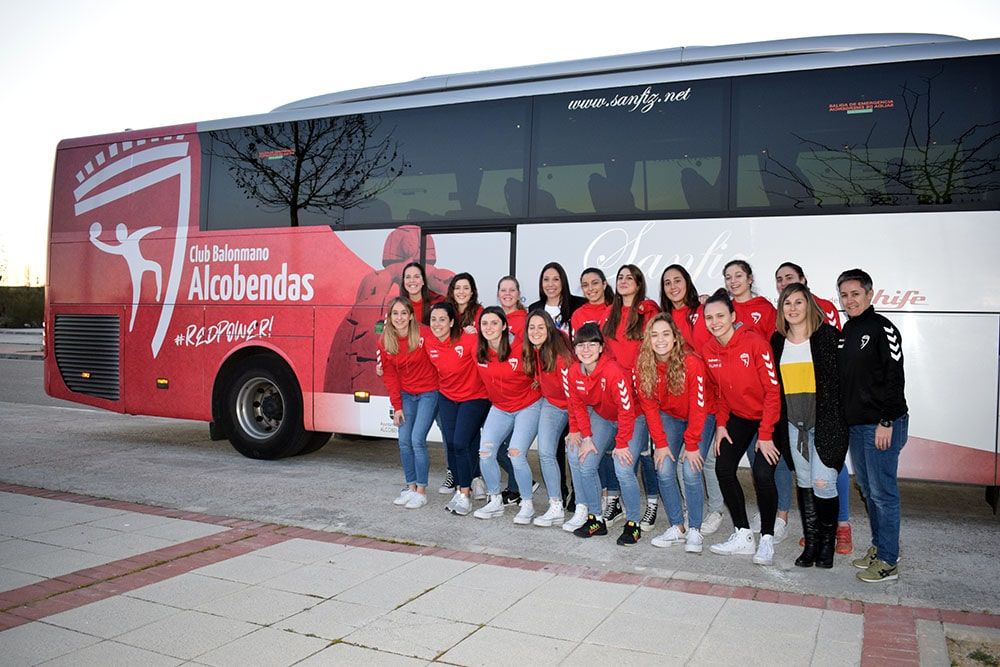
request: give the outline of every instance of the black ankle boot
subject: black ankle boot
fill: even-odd
[[[817,567],[832,568],[834,559],[837,523],[837,519],[839,508],[838,498],[825,499],[814,497],[818,521],[819,543],[818,551],[815,563]]]
[[[812,489],[796,487],[798,504],[803,530],[805,543],[802,553],[795,561],[795,565],[801,567],[812,567],[816,561],[818,550],[818,522]]]

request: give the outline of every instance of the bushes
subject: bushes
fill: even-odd
[[[43,322],[44,300],[44,287],[0,287],[0,327],[16,328],[29,327],[41,327]]]

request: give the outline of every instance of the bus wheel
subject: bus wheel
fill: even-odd
[[[223,418],[229,439],[235,449],[248,458],[271,460],[295,455],[309,445],[314,434],[303,427],[303,406],[301,392],[293,373],[283,361],[271,355],[256,355],[246,359],[232,375],[225,392]]]
[[[319,450],[327,444],[333,434],[329,432],[312,432],[311,437],[309,441],[302,450],[298,452],[298,455],[304,455],[312,453]]]

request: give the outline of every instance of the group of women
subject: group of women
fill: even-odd
[[[403,268],[401,296],[391,300],[379,347],[379,366],[393,406],[406,485],[394,502],[412,510],[427,504],[428,464],[426,435],[438,418],[446,449],[449,476],[440,491],[453,494],[445,509],[485,520],[502,517],[508,504],[519,504],[513,523],[560,527],[582,538],[604,535],[619,518],[625,519],[617,544],[634,546],[654,523],[660,498],[669,526],[650,542],[656,547],[683,546],[688,553],[702,553],[704,535],[719,529],[723,500],[735,528],[728,539],[709,548],[718,555],[751,555],[755,564],[772,564],[775,543],[784,537],[794,469],[803,534],[797,565],[832,567],[834,552],[851,553],[844,465],[847,443],[836,365],[839,318],[835,306],[811,295],[801,266],[788,262],[777,269],[778,308],[753,292],[753,271],[745,260],[733,260],[724,267],[725,286],[704,300],[683,265],[670,265],[660,275],[659,302],[649,299],[643,271],[630,263],[619,268],[612,290],[602,269],[588,268],[579,276],[583,298],[572,295],[566,271],[557,263],[546,264],[539,278],[539,300],[525,310],[516,277],[499,280],[496,306],[481,307],[475,279],[468,273],[456,274],[443,297],[428,292],[422,266],[414,262]],[[736,468],[745,454],[750,460],[757,501],[760,539],[755,538]],[[528,450],[535,440],[549,507],[536,512]],[[574,493],[567,495],[562,453],[568,466]],[[507,470],[512,490],[502,489],[501,466]],[[474,499],[486,501],[473,511]]]

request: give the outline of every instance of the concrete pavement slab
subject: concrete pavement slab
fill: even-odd
[[[584,640],[587,643],[630,649],[674,657],[687,658],[692,654],[707,631],[708,626],[677,623],[665,624],[663,620],[643,614],[617,611],[589,634]],[[664,627],[670,627],[669,640],[665,642]]]
[[[616,608],[637,590],[637,586],[599,581],[568,576],[558,575],[543,582],[528,594],[527,599],[537,599],[559,603],[593,607],[609,610]]]
[[[0,632],[0,655],[5,666],[16,667],[38,664],[70,653],[101,641],[98,637],[37,622],[35,622]]]
[[[45,581],[44,577],[29,574],[1,567],[0,568],[0,592],[7,591],[43,581]]]
[[[125,596],[117,596],[44,618],[45,623],[99,637],[103,639],[109,639],[178,613],[178,609],[163,605]]]
[[[380,608],[333,599],[324,601],[302,612],[281,621],[276,627],[305,635],[313,635],[330,640],[337,640],[373,621],[388,612]]]
[[[417,659],[378,650],[342,643],[338,643],[308,658],[297,665],[297,667],[321,667],[330,666],[341,667],[345,665],[364,665],[368,667],[419,667],[430,664],[427,660]]]
[[[116,641],[132,646],[171,656],[190,660],[257,630],[259,626],[250,623],[214,616],[200,611],[183,611],[119,636]]]
[[[257,667],[280,667],[293,664],[322,650],[330,643],[320,638],[300,635],[265,627],[199,656],[196,662],[215,667],[243,667],[250,665]]]
[[[251,587],[197,606],[197,610],[226,618],[254,623],[260,625],[270,625],[314,606],[320,600],[314,596],[309,596],[259,587]]]
[[[672,665],[682,665],[685,661],[678,659],[668,659],[659,654],[645,653],[631,649],[583,643],[577,646],[563,664],[568,665],[586,665],[611,664],[624,667],[660,667]]]
[[[400,608],[407,611],[457,622],[462,621],[477,624],[487,623],[513,604],[522,596],[514,592],[487,591],[456,585],[450,582],[432,589]]]
[[[479,628],[473,623],[455,621],[399,609],[378,618],[370,623],[346,636],[345,641],[349,643],[406,656],[431,660],[443,654]]]
[[[137,665],[144,667],[174,667],[184,664],[183,660],[107,640],[72,652],[48,662],[44,663],[46,667],[133,667]]]
[[[538,598],[530,595],[521,599],[489,622],[488,626],[512,630],[520,633],[579,642],[585,638],[612,614],[612,610],[591,606],[587,606]]]
[[[191,609],[216,599],[226,597],[249,587],[247,584],[210,577],[195,573],[185,573],[172,578],[127,592],[127,596],[182,609]]]
[[[677,622],[707,626],[712,623],[726,602],[724,598],[639,587],[621,603],[615,612],[645,615],[668,622]]]
[[[115,559],[102,555],[75,549],[61,548],[57,550],[41,554],[28,558],[15,559],[4,564],[6,568],[23,572],[46,578],[54,578],[80,570],[104,564]]]
[[[439,582],[431,583],[410,578],[404,575],[397,575],[393,572],[377,575],[337,595],[336,599],[343,601],[369,605],[389,611],[404,605],[408,602],[433,589]]]
[[[512,568],[508,568],[485,564],[480,564],[463,572],[451,579],[449,583],[453,585],[493,592],[523,596],[538,588],[555,575],[547,572],[537,572]]]
[[[542,636],[530,635],[494,627],[483,627],[443,655],[440,660],[457,664],[475,666],[488,666],[557,665],[567,658],[576,646],[574,642]]]
[[[323,598],[333,597],[370,579],[375,575],[364,571],[341,569],[324,562],[301,566],[284,574],[268,579],[260,584],[266,588],[316,596]]]
[[[288,561],[262,557],[252,553],[240,556],[201,568],[196,572],[202,575],[251,585],[260,583],[288,573],[301,567],[301,564]]]
[[[323,561],[327,561],[352,548],[345,545],[335,544],[302,539],[293,539],[255,551],[255,555],[304,564],[309,564]]]

